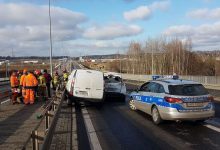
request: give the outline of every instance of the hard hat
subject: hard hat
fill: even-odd
[[[39,70],[35,70],[35,74],[38,75],[40,75],[41,71]]]

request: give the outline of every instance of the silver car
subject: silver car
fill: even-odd
[[[189,80],[171,79],[161,78],[163,79],[152,80],[143,84],[139,89],[135,91],[130,94],[130,98],[129,105],[132,110],[136,110],[137,109],[147,113],[151,115],[154,123],[157,124],[161,123],[162,120],[196,120],[203,121],[209,118],[214,116],[215,113],[213,101],[213,97],[209,94],[202,84]]]
[[[126,86],[122,79],[120,75],[116,74],[112,75],[114,74],[104,74],[105,88],[105,94],[107,98],[111,97],[112,98],[116,98],[118,100],[125,101],[126,97]]]

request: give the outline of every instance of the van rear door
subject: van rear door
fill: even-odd
[[[76,76],[75,78],[74,91],[74,95],[78,97],[85,98],[90,98],[91,96],[91,91],[90,93],[91,85],[91,80],[90,76],[92,73],[90,71],[86,70],[77,70]]]
[[[91,94],[92,98],[97,99],[101,99],[103,98],[104,90],[104,77],[102,72],[99,72],[98,71],[94,72],[91,76],[92,80],[91,78]]]
[[[104,82],[103,77],[103,73],[98,71],[90,70],[78,70],[76,74],[76,78],[74,88],[74,95],[77,97],[86,98],[97,99],[101,99],[103,98]]]

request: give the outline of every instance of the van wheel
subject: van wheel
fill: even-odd
[[[156,106],[155,105],[152,109],[152,118],[153,122],[157,125],[161,123],[162,121],[161,117],[158,110]]]

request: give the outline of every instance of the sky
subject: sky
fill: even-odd
[[[193,50],[220,50],[220,0],[51,0],[52,37],[53,45],[53,55],[58,56],[65,55],[69,56],[96,55],[122,53],[126,52],[127,48],[131,42],[138,42],[143,43],[149,38],[157,38],[161,36],[172,37],[177,37],[182,40],[184,40],[190,37],[193,43]],[[49,56],[50,52],[49,33],[49,25],[48,0],[0,0],[0,56],[29,56]]]

